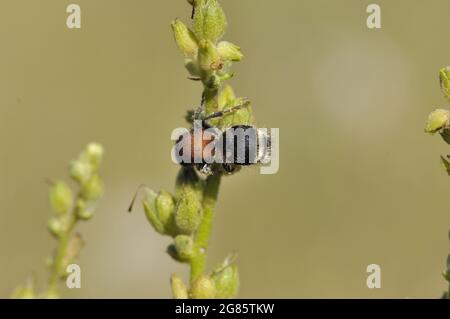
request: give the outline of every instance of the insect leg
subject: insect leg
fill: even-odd
[[[250,105],[250,101],[249,100],[245,100],[242,104],[234,106],[232,108],[217,112],[211,114],[204,118],[205,121],[215,118],[223,117],[224,116],[233,113]]]

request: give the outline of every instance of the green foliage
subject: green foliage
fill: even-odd
[[[70,163],[69,173],[72,179],[78,186],[78,195],[74,198],[72,189],[64,181],[50,182],[49,199],[51,207],[56,216],[50,218],[48,222],[48,229],[50,233],[57,241],[57,247],[54,254],[48,260],[48,264],[50,271],[50,276],[47,288],[42,292],[37,292],[35,286],[33,278],[29,279],[26,285],[17,287],[12,294],[12,298],[57,298],[60,296],[59,287],[59,283],[65,279],[67,275],[66,270],[67,266],[75,262],[84,244],[80,234],[74,232],[75,227],[79,221],[90,219],[93,215],[97,201],[103,195],[103,183],[99,175],[99,171],[103,156],[103,148],[100,144],[94,143],[90,143],[77,159]]]
[[[447,144],[450,144],[450,111],[443,109],[437,109],[429,114],[428,120],[426,125],[425,132],[432,134],[439,133],[443,139]],[[450,67],[446,67],[441,69],[439,73],[441,89],[447,99],[450,101]],[[443,298],[450,299],[450,254],[447,259],[446,268],[443,273],[443,277],[449,282],[449,287],[448,291],[443,296]],[[445,156],[441,154],[441,164],[445,171],[450,175],[450,155]],[[449,233],[449,239],[450,237],[450,231]]]

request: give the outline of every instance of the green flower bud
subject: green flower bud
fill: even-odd
[[[103,154],[104,153],[103,148],[100,144],[96,143],[91,143],[87,145],[86,150],[81,153],[78,158],[70,163],[69,171],[72,178],[79,183],[83,185],[90,180],[93,174],[97,171],[102,160]]]
[[[163,235],[165,235],[165,230],[164,226],[157,216],[152,203],[146,200],[144,200],[143,204],[146,217],[155,230],[159,233]]]
[[[440,83],[441,89],[447,99],[450,99],[450,67],[444,67],[446,68],[442,68],[439,73]]]
[[[223,63],[215,45],[209,40],[202,40],[200,43],[199,55],[198,59],[200,68],[204,71],[211,71],[219,70],[223,67]]]
[[[180,169],[176,179],[176,183],[175,188],[176,197],[180,197],[186,188],[195,192],[197,197],[201,200],[203,192],[204,184],[203,180],[201,179],[193,168],[188,166],[185,166]]]
[[[217,49],[220,56],[223,61],[241,61],[243,57],[240,47],[232,43],[225,41],[223,41],[218,44]]]
[[[217,0],[210,0],[206,2],[204,16],[204,25],[203,34],[205,38],[210,40],[215,43],[224,35],[226,29],[227,23],[225,15],[223,10]]]
[[[174,245],[178,258],[177,260],[181,260],[183,262],[187,262],[191,259],[194,254],[194,245],[193,240],[191,236],[183,235],[179,235],[175,237]]]
[[[211,276],[215,284],[216,290],[216,298],[233,298],[237,295],[239,287],[239,276],[238,269],[236,265],[230,265],[216,273]]]
[[[184,23],[177,19],[171,23],[171,26],[174,34],[175,40],[180,50],[183,54],[186,57],[194,59],[196,58],[198,50],[197,40],[194,34]]]
[[[195,35],[198,40],[203,40],[204,38],[203,32],[204,14],[204,8],[206,0],[193,0],[194,11],[193,24],[193,30]]]
[[[78,199],[76,205],[76,215],[78,219],[85,221],[90,220],[93,216],[93,215],[92,207],[87,207],[86,202],[86,201],[82,199]]]
[[[214,283],[212,279],[206,276],[201,276],[193,282],[190,293],[191,298],[194,299],[211,299],[215,298],[216,294],[216,289]]]
[[[192,60],[190,59],[186,59],[185,62],[185,67],[188,71],[191,77],[200,77],[201,73],[197,61]]]
[[[79,213],[77,215],[80,220],[86,221],[91,220],[94,214],[92,211],[88,210],[82,210],[84,211],[79,211]]]
[[[64,234],[65,230],[65,226],[61,219],[59,218],[51,218],[48,222],[47,226],[49,231],[55,238],[59,238],[60,237]]]
[[[166,234],[173,234],[175,227],[174,220],[175,202],[173,196],[168,192],[164,190],[161,190],[155,200],[155,207],[158,218],[164,226]]]
[[[149,193],[143,203],[145,212],[148,220],[158,233],[165,235],[174,236],[175,234],[175,225],[174,218],[175,204],[173,196],[169,192],[162,190],[155,196],[153,192]]]
[[[445,171],[450,175],[450,161],[447,155],[447,157],[441,155],[441,164]]]
[[[225,32],[227,24],[226,18],[223,10],[217,0],[196,0],[195,3],[194,28],[196,34],[198,39],[206,39],[211,41],[215,43],[222,37]]]
[[[176,274],[172,274],[171,278],[171,282],[172,294],[174,299],[188,299],[188,293],[186,285],[185,285],[180,277]]]
[[[91,177],[93,172],[93,166],[88,162],[84,160],[75,160],[70,163],[69,170],[70,176],[77,182],[82,185],[88,181]]]
[[[202,206],[196,191],[188,188],[185,188],[180,197],[178,201],[175,213],[175,223],[179,232],[179,233],[188,235],[192,234],[197,230],[202,218]]]
[[[450,112],[446,110],[442,109],[436,109],[436,110],[432,112],[429,116],[425,131],[426,132],[432,134],[433,134],[444,129],[449,128],[450,124]]]
[[[52,207],[53,211],[59,215],[63,215],[67,213],[71,206],[73,201],[73,196],[72,192],[70,188],[64,181],[59,181],[51,186],[49,194],[51,207]]]
[[[94,201],[98,199],[102,196],[103,192],[103,184],[98,174],[94,174],[83,186],[81,192],[82,197],[86,200],[89,201]]]
[[[88,144],[86,150],[86,154],[91,164],[96,168],[101,164],[104,152],[104,150],[101,144],[95,143],[94,144],[93,142]]]

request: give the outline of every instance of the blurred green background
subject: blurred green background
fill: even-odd
[[[281,163],[278,175],[260,175],[256,167],[224,180],[220,195],[209,258],[212,267],[234,249],[238,251],[241,276],[241,297],[288,298],[336,297],[393,298],[438,298],[446,287],[441,275],[450,246],[447,237],[450,226],[450,180],[439,165],[439,154],[450,151],[440,137],[431,137],[422,132],[429,112],[438,106],[448,107],[438,87],[438,69],[450,63],[450,41],[446,41],[450,2],[445,0],[421,1],[376,1],[382,8],[382,30],[368,30],[366,24],[368,0],[281,0],[221,0],[230,21],[226,39],[241,45],[246,59],[235,66],[236,76],[231,82],[238,94],[252,99],[259,127],[280,127],[281,139]],[[187,268],[172,261],[164,252],[171,239],[155,234],[140,209],[130,215],[125,210],[138,184],[172,190],[177,168],[170,160],[171,129],[184,125],[183,112],[199,103],[201,85],[187,80],[181,57],[172,38],[169,22],[177,16],[187,21],[191,11],[186,1],[126,0],[76,0],[82,10],[82,30],[68,30],[65,24],[67,0],[2,0],[0,6],[0,257],[0,297],[7,297],[16,285],[24,283],[28,275],[34,271],[41,286],[48,276],[43,262],[56,244],[46,231],[46,220],[51,216],[44,179],[66,177],[67,163],[90,141],[102,142],[106,150],[103,174],[107,190],[94,219],[79,228],[88,244],[81,253],[82,289],[63,292],[65,297],[102,298],[170,298],[168,279],[172,271],[187,277]],[[366,266],[373,263],[382,265],[382,289],[369,290],[366,286]]]

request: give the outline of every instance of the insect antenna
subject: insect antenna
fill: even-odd
[[[128,212],[131,213],[133,209],[135,203],[138,195],[139,193],[143,188],[148,190],[151,191],[148,187],[148,186],[144,184],[140,184],[142,185],[139,185],[134,195],[128,208]]]

